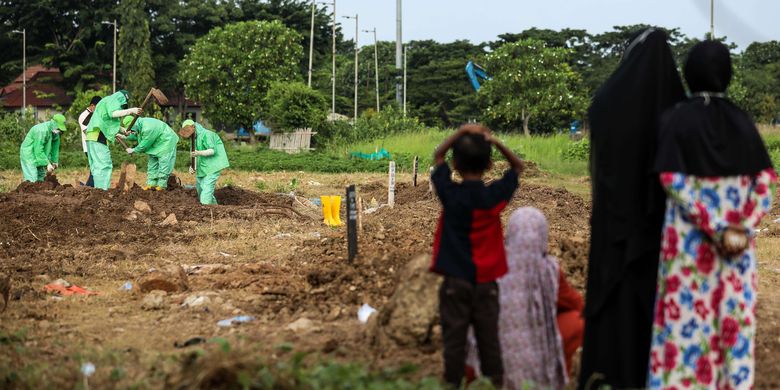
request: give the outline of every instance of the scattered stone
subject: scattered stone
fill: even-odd
[[[411,261],[400,271],[399,282],[394,293],[386,305],[381,307],[376,315],[370,316],[367,326],[367,331],[373,345],[378,348],[386,348],[390,342],[400,346],[422,346],[431,342],[433,330],[438,314],[438,291],[441,279],[427,271],[430,264],[430,258],[426,255],[420,255]]]
[[[160,226],[165,226],[174,225],[178,224],[178,222],[175,214],[171,212],[160,224]]]
[[[71,287],[72,285],[71,283],[65,280],[60,278],[51,283],[53,285],[58,285],[64,287]]]
[[[152,310],[159,310],[164,308],[164,297],[168,294],[164,291],[160,290],[154,290],[147,294],[144,298],[141,305],[142,309],[151,311]]]
[[[211,302],[210,298],[206,296],[194,294],[187,297],[181,306],[184,307],[194,308],[199,307],[210,304]]]
[[[334,306],[330,311],[325,318],[326,321],[334,321],[338,319],[340,317],[341,313],[341,308],[337,306]]]
[[[292,331],[296,333],[305,332],[310,330],[314,327],[314,323],[307,318],[303,317],[289,324],[285,329]]]
[[[187,291],[189,288],[187,276],[182,267],[178,265],[167,266],[164,270],[153,269],[139,278],[136,284],[142,292],[146,293],[155,290],[161,290],[170,293],[174,292]]]
[[[140,200],[136,200],[134,203],[134,209],[140,212],[147,213],[151,213],[151,208],[147,202]]]
[[[125,216],[124,219],[128,221],[134,221],[138,219],[138,212],[137,210],[133,210]]]

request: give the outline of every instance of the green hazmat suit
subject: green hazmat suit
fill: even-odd
[[[34,125],[28,132],[20,147],[20,159],[24,180],[32,182],[40,182],[44,180],[46,173],[46,168],[49,163],[59,164],[59,152],[60,138],[59,134],[53,134],[51,131],[58,127],[53,120]]]
[[[200,151],[214,149],[214,154],[210,156],[201,156],[197,157],[196,181],[196,188],[202,205],[217,204],[217,200],[214,196],[215,187],[222,170],[230,167],[229,163],[223,142],[217,133],[207,129],[198,123],[195,123],[195,150]]]
[[[113,118],[112,113],[117,110],[121,110],[128,104],[126,92],[119,91],[111,95],[100,100],[95,109],[85,131],[87,143],[87,150],[89,163],[94,182],[94,187],[106,190],[109,188],[113,166],[109,146],[115,142],[115,138],[120,130],[120,118]]]
[[[138,119],[131,130],[134,134],[126,138],[128,140],[138,140],[137,146],[133,148],[135,153],[144,153],[148,155],[147,181],[147,186],[156,187],[167,188],[168,179],[174,168],[176,159],[176,148],[179,138],[169,125],[164,122],[154,118],[145,118],[138,118]],[[132,117],[126,117],[126,125],[129,125],[129,121]]]

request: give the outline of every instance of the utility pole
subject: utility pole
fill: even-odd
[[[713,40],[715,39],[714,28],[714,0],[711,0],[711,6],[710,25],[710,39]]]
[[[113,25],[113,62],[112,89],[112,93],[116,93],[116,71],[117,49],[117,32],[118,28],[116,19],[112,22],[104,21],[100,23],[107,25]]]
[[[401,89],[400,76],[398,73],[401,71],[402,65],[402,0],[396,0],[396,59],[395,63],[396,71],[396,102],[400,104],[401,102]]]
[[[308,77],[308,84],[307,82],[308,87],[311,87],[312,79],[313,51],[314,41],[314,28],[315,14],[316,0],[312,0],[311,9],[311,17],[310,40],[309,50]]]
[[[22,29],[21,31],[17,30],[11,31],[14,33],[22,34],[23,40],[23,65],[22,63],[23,71],[23,95],[21,113],[23,118],[25,117],[26,109],[26,68],[27,70],[26,61],[26,29]]]
[[[374,40],[374,44],[375,74],[375,83],[376,105],[376,111],[379,112],[380,110],[379,84],[378,63],[378,57],[377,40],[376,27],[371,30],[364,30],[362,32],[373,33]]]
[[[333,0],[332,4],[333,8],[332,27],[332,77],[331,81],[332,85],[332,107],[331,114],[332,116],[331,120],[335,120],[336,108],[335,104],[336,86],[336,0]]]
[[[404,46],[403,57],[403,114],[405,118],[407,111],[407,60],[408,46]]]
[[[359,50],[358,42],[359,28],[359,16],[357,13],[354,17],[350,16],[344,16],[344,18],[349,19],[355,19],[355,44],[354,77],[354,109],[353,124],[355,124],[358,117],[358,72]]]

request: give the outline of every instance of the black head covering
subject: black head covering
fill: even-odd
[[[593,184],[593,205],[591,246],[586,307],[586,315],[595,313],[634,262],[649,255],[650,268],[655,268],[660,247],[660,236],[665,197],[652,168],[656,147],[658,123],[661,113],[684,98],[684,91],[665,32],[651,28],[638,32],[630,42],[618,68],[596,93],[589,111],[591,127],[591,172]],[[651,309],[655,287],[656,270],[652,269],[647,277],[650,288],[648,300]]]
[[[691,48],[685,67],[685,75],[692,92],[691,98],[666,112],[662,117],[658,153],[655,164],[655,172],[679,172],[697,176],[715,177],[745,175],[753,175],[773,165],[755,125],[749,116],[726,98],[724,93],[732,76],[730,53],[723,43],[712,41],[705,41]]]

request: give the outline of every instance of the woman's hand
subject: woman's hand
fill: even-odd
[[[729,226],[722,235],[721,242],[719,243],[719,247],[722,253],[728,257],[733,257],[742,254],[749,246],[749,240],[746,229],[740,226]]]

